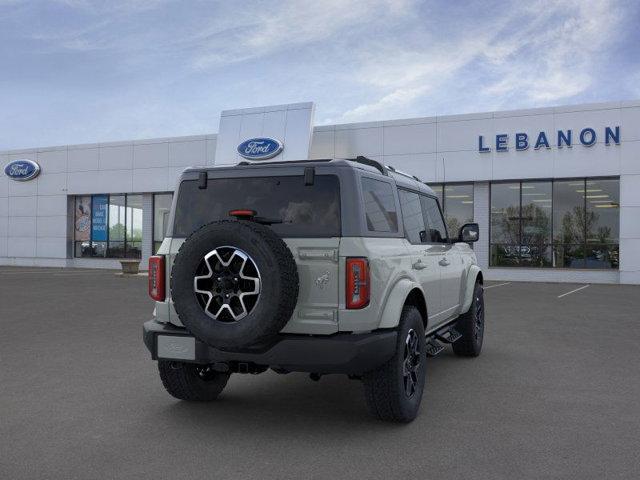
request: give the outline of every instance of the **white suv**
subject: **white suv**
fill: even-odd
[[[243,163],[234,166],[189,169],[182,173],[170,216],[168,236],[149,263],[149,293],[155,301],[154,319],[144,323],[144,342],[158,363],[161,380],[170,394],[182,400],[213,400],[221,393],[231,373],[261,373],[270,368],[278,373],[309,372],[312,380],[329,373],[341,373],[363,381],[369,411],[383,420],[410,421],[417,415],[425,383],[425,357],[437,355],[450,342],[456,355],[478,356],[482,346],[484,324],[483,277],[469,243],[478,240],[478,224],[466,224],[451,238],[434,192],[416,178],[361,156],[356,159],[257,163]]]

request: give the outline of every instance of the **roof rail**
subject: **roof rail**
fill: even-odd
[[[415,180],[421,183],[424,183],[420,178],[416,176],[403,171],[399,170],[392,166],[388,165],[386,167],[390,170],[395,173]]]
[[[388,172],[384,165],[377,161],[363,156],[358,156],[355,158],[350,158],[346,160],[351,161],[370,166],[379,170],[382,175],[388,176]]]
[[[252,162],[244,160],[236,164],[236,166],[266,165],[280,164],[301,163],[324,162],[330,162],[334,159],[327,158],[322,159],[312,159],[292,160],[284,161],[286,160],[272,161],[256,161]]]

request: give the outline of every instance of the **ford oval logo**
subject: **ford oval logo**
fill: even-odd
[[[7,176],[13,180],[20,181],[27,181],[37,177],[41,170],[39,164],[31,160],[25,159],[13,161],[6,165],[4,171]]]
[[[283,149],[283,144],[278,140],[270,138],[252,138],[241,143],[237,148],[238,153],[243,157],[250,160],[263,160],[272,158],[279,154]]]

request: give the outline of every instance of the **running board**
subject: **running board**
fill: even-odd
[[[438,332],[434,335],[436,339],[445,343],[451,344],[460,339],[462,335],[452,327],[451,327],[443,331]]]
[[[434,357],[444,350],[445,346],[440,343],[451,344],[460,339],[462,335],[454,329],[452,325],[449,325],[427,336],[426,351],[427,356]]]
[[[432,357],[434,357],[443,351],[445,347],[434,339],[431,339],[427,342],[426,347],[426,352],[427,356]]]

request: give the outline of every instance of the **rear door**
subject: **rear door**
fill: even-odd
[[[406,240],[408,249],[411,253],[412,259],[412,269],[419,280],[425,293],[430,324],[437,323],[442,309],[441,299],[442,295],[440,283],[440,271],[438,262],[442,255],[434,246],[427,243],[427,230],[420,195],[411,191],[399,189],[399,194]]]

